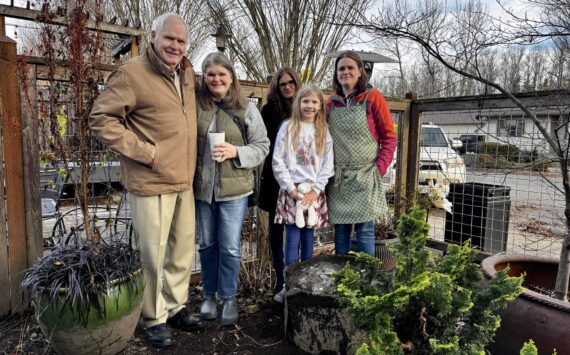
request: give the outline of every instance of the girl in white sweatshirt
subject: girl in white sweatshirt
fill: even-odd
[[[276,210],[275,223],[286,224],[285,266],[299,260],[299,243],[301,251],[300,260],[305,260],[311,258],[313,253],[313,240],[314,228],[321,228],[328,225],[328,217],[325,193],[325,187],[330,177],[334,175],[332,138],[328,131],[328,126],[325,120],[324,99],[322,91],[314,85],[308,85],[300,89],[293,104],[292,117],[283,123],[277,135],[272,164],[274,175],[280,187]],[[307,227],[299,228],[295,223],[297,199],[305,206],[313,205],[316,210],[316,224]],[[311,185],[311,190],[303,194],[298,193],[297,185],[308,181]],[[309,222],[305,211],[305,226]]]

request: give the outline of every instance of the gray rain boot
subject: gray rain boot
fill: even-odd
[[[222,313],[221,324],[224,325],[232,325],[238,322],[239,316],[237,300],[234,298],[224,300]]]
[[[200,315],[201,319],[205,320],[209,320],[216,319],[217,317],[217,304],[215,299],[215,295],[206,295],[203,302],[202,303],[200,311]]]

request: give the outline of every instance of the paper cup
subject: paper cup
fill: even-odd
[[[209,132],[208,135],[210,146],[211,151],[213,151],[214,147],[214,145],[225,142],[225,132]],[[218,162],[222,161],[221,160],[221,156],[215,158],[212,154],[212,159]]]

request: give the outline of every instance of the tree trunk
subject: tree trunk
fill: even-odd
[[[568,291],[570,272],[570,196],[570,183],[568,173],[568,161],[561,156],[560,161],[561,172],[563,177],[563,185],[565,193],[565,207],[566,227],[567,233],[561,247],[559,266],[556,280],[554,298],[566,301],[568,300]]]

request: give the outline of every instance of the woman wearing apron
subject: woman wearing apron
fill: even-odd
[[[363,63],[358,54],[352,51],[345,51],[340,54],[335,62],[335,71],[333,79],[335,94],[330,96],[327,102],[328,121],[334,144],[335,175],[327,187],[327,196],[330,222],[334,224],[336,254],[346,255],[350,249],[350,239],[354,228],[357,240],[357,250],[374,256],[374,221],[388,212],[386,200],[381,180],[385,174],[393,158],[396,142],[394,126],[388,106],[382,94],[377,90],[368,87],[368,78],[364,70]]]

